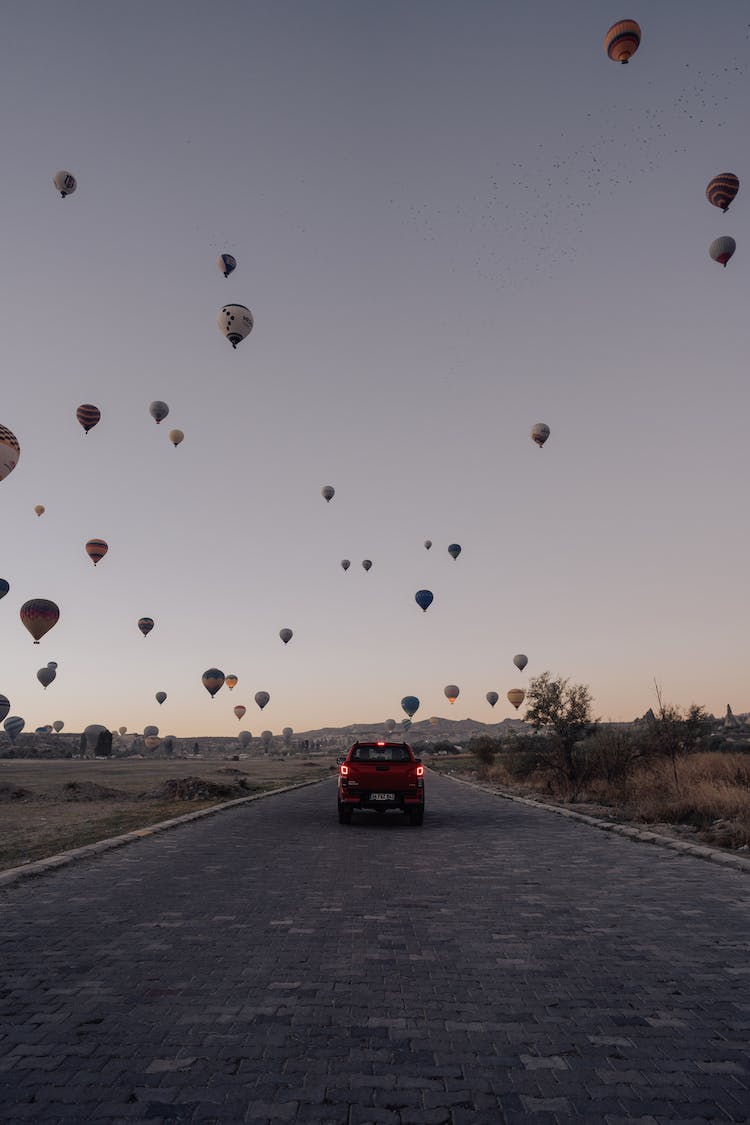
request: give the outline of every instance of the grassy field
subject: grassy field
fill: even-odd
[[[140,760],[135,758],[114,760],[0,760],[0,871],[243,796],[296,782],[332,775],[328,758],[306,761],[297,759],[232,761],[217,759]],[[199,778],[200,782],[176,785],[188,778]]]

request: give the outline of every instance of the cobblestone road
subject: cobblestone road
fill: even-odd
[[[327,783],[249,804],[7,888],[0,893],[0,1122],[13,1123],[235,1122],[352,1125],[474,1125],[525,1122],[660,1123],[750,1120],[750,878],[736,872],[429,776],[429,803],[424,828],[409,827],[398,815],[341,827],[336,821],[334,787]]]

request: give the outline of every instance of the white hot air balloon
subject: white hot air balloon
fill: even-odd
[[[531,434],[532,440],[541,448],[550,436],[550,427],[544,423],[537,423],[532,427]]]
[[[184,433],[179,429],[174,429],[169,432],[169,439],[172,443],[175,448],[184,440]]]
[[[709,248],[709,254],[711,258],[726,267],[727,263],[735,253],[736,249],[736,242],[731,236],[722,236],[713,241]]]
[[[75,192],[77,185],[76,178],[68,171],[62,170],[57,172],[53,178],[54,185],[63,198]]]
[[[251,333],[254,325],[254,320],[251,312],[246,306],[235,304],[223,306],[217,317],[217,323],[220,331],[227,338],[234,348]]]

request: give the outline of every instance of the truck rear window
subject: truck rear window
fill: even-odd
[[[411,760],[408,750],[402,746],[396,745],[392,746],[361,746],[354,749],[351,754],[351,761],[360,762],[407,762]]]

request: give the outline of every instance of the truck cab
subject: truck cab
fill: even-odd
[[[423,824],[425,801],[424,776],[425,770],[421,760],[416,758],[410,746],[402,742],[373,741],[369,742],[354,742],[338,767],[338,819],[341,824],[350,824],[354,811],[383,815],[392,809],[408,815],[411,825]]]

